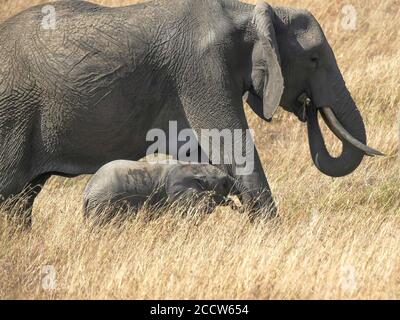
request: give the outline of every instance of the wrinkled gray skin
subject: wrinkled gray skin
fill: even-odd
[[[97,216],[104,213],[106,217],[101,218],[111,218],[119,210],[138,210],[145,204],[151,206],[161,206],[168,203],[174,203],[182,200],[187,205],[207,198],[207,213],[211,213],[218,205],[229,204],[228,195],[238,195],[245,192],[233,178],[219,169],[209,164],[192,164],[176,162],[170,163],[154,163],[120,160],[105,165],[90,179],[84,192],[84,210],[86,216]]]
[[[145,141],[146,133],[153,128],[167,129],[170,120],[177,121],[179,128],[208,129],[248,129],[243,107],[243,96],[248,93],[248,102],[255,113],[265,120],[270,120],[278,105],[296,114],[304,121],[303,111],[296,98],[302,93],[307,92],[316,107],[330,106],[340,121],[354,137],[365,143],[366,137],[363,121],[346,87],[332,51],[317,21],[308,11],[281,7],[273,7],[261,2],[255,6],[232,0],[157,0],[120,8],[110,8],[79,1],[61,1],[53,4],[57,14],[56,30],[46,30],[41,27],[43,6],[33,7],[0,24],[0,193],[6,198],[19,193],[26,186],[34,187],[28,194],[27,208],[29,213],[35,197],[51,174],[70,176],[94,173],[104,164],[117,159],[138,160],[144,156],[150,143]],[[345,142],[342,155],[335,159],[328,154],[314,114],[309,129],[313,160],[321,171],[335,177],[349,174],[358,167],[365,154]],[[253,174],[244,176],[238,176],[236,163],[220,166],[221,169],[238,179],[250,190],[256,209],[269,207],[271,215],[275,213],[275,206],[259,157],[256,151]],[[169,154],[176,156],[175,150],[167,150]]]

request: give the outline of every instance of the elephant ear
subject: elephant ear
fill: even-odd
[[[280,103],[284,88],[284,80],[282,74],[280,63],[280,59],[276,37],[273,21],[272,22],[274,13],[270,5],[260,0],[258,0],[255,9],[253,23],[255,24],[259,39],[261,42],[264,49],[266,64],[263,97],[263,115],[268,120],[272,119],[273,115],[277,109]]]

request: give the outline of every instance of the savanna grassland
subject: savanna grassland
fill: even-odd
[[[171,299],[265,299],[400,298],[400,180],[399,147],[400,67],[399,0],[347,0],[343,1],[309,0],[270,0],[271,3],[308,8],[319,20],[335,52],[346,81],[365,119],[370,144],[386,153],[385,158],[367,158],[355,173],[345,178],[335,179],[324,176],[313,165],[309,154],[306,127],[293,116],[281,110],[273,123],[266,124],[247,111],[251,127],[255,129],[257,146],[279,207],[280,219],[257,225],[250,224],[245,214],[220,208],[212,216],[202,217],[200,213],[171,210],[162,213],[158,219],[148,220],[144,211],[138,219],[126,222],[122,227],[91,228],[82,218],[82,193],[87,177],[75,179],[51,178],[35,203],[33,229],[29,232],[18,232],[3,222],[0,226],[0,298],[47,299],[96,298]],[[0,0],[0,21],[32,5],[46,2],[37,0]],[[350,3],[356,10],[358,20],[354,30],[342,27],[342,8]],[[56,283],[54,290],[47,290],[43,266],[54,267]],[[125,5],[136,1],[105,0],[96,2],[111,6]],[[332,135],[326,134],[329,145],[337,152],[340,144]]]

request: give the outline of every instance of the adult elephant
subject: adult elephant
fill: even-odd
[[[265,120],[270,120],[279,105],[305,119],[303,107],[297,99],[305,91],[323,115],[329,126],[343,141],[343,154],[333,159],[326,150],[313,107],[309,111],[310,144],[314,161],[321,171],[331,176],[344,176],[356,169],[365,154],[378,153],[366,146],[366,136],[363,121],[346,87],[330,47],[317,21],[308,11],[277,7],[260,2],[255,6],[232,0],[157,0],[126,7],[109,8],[82,1],[61,1],[50,4],[55,8],[54,25],[48,24],[42,6],[31,8],[0,24],[0,193],[6,199],[26,188],[26,222],[30,223],[30,212],[34,199],[51,174],[70,176],[93,173],[104,164],[116,159],[141,159],[149,146],[145,133],[154,128],[168,128],[169,121],[177,121],[179,128],[192,128],[200,134],[201,129],[243,129],[242,143],[247,141],[244,130],[248,128],[243,108],[243,95],[248,92],[248,102],[255,113]],[[248,175],[238,175],[236,162],[220,165],[224,170],[241,181],[250,191],[257,207],[266,207],[273,213],[275,209],[268,183],[256,151],[254,158],[254,170]],[[220,153],[225,147],[221,145],[214,153]]]

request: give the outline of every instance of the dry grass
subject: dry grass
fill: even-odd
[[[281,0],[280,3],[309,8],[321,22],[334,49],[349,86],[365,118],[371,146],[380,147],[388,156],[384,158],[368,158],[353,175],[340,179],[328,178],[319,173],[312,164],[309,154],[305,128],[294,117],[281,111],[272,125],[266,124],[249,113],[249,120],[257,135],[257,144],[274,193],[279,203],[281,221],[254,226],[248,223],[246,216],[221,208],[213,215],[203,219],[191,216],[183,218],[167,211],[160,219],[148,222],[144,219],[130,221],[121,228],[111,227],[93,231],[83,222],[81,210],[81,194],[86,178],[71,180],[54,178],[46,186],[35,205],[33,230],[28,233],[14,233],[2,224],[0,231],[0,297],[5,298],[213,298],[269,299],[326,298],[400,298],[400,189],[398,149],[398,108],[400,97],[398,71],[400,67],[399,49],[400,39],[396,22],[400,19],[398,0],[351,0],[358,12],[358,25],[355,31],[344,31],[339,27],[341,8],[347,1],[304,0]],[[24,8],[45,1],[15,0],[0,0],[0,19],[4,19]],[[41,270],[44,265],[53,265],[56,271],[57,289],[52,291],[43,290],[41,283]],[[134,1],[103,0],[98,2],[111,5],[126,4]],[[339,143],[330,137],[331,142],[337,150]]]

